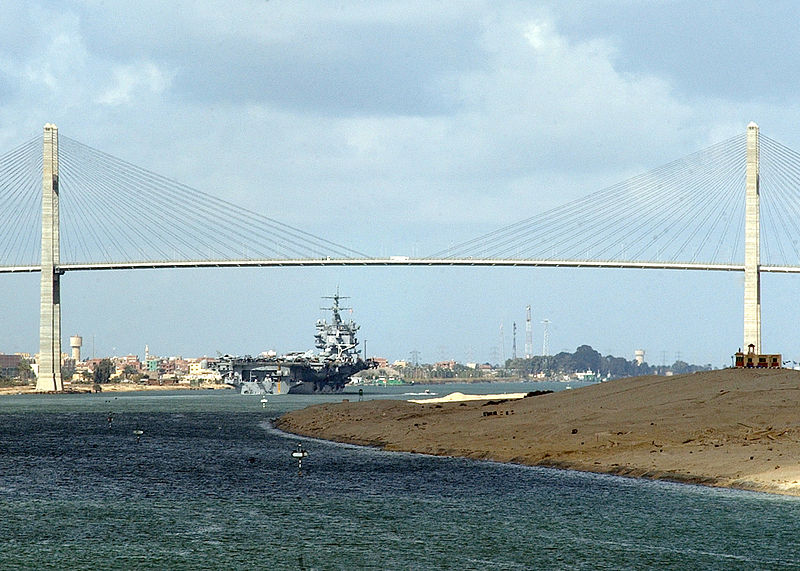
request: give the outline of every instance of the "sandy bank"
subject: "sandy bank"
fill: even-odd
[[[323,404],[286,414],[276,421],[277,428],[302,435],[358,444],[373,445],[392,450],[465,457],[677,481],[796,495],[800,493],[800,371],[786,370],[727,370],[668,377],[651,376],[625,379],[557,393],[508,401],[488,400],[420,404],[385,400]]]
[[[466,394],[459,392],[454,392],[441,397],[431,398],[409,399],[408,402],[420,404],[429,404],[471,401],[503,399],[519,399],[524,397],[527,393],[504,393],[480,395],[474,394]]]

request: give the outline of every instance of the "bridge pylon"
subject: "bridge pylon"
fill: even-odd
[[[746,180],[745,233],[745,264],[744,271],[745,275],[744,292],[744,351],[748,350],[749,345],[753,345],[756,354],[761,354],[761,301],[760,278],[760,241],[759,152],[759,126],[752,121],[747,128]]]
[[[46,124],[44,128],[42,206],[41,261],[40,332],[40,347],[36,391],[63,391],[61,375],[61,323],[60,300],[60,270],[59,202],[58,157],[58,131],[56,125]]]

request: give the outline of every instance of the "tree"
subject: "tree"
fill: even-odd
[[[574,369],[581,372],[590,370],[596,373],[600,371],[602,360],[601,354],[591,347],[587,345],[580,345],[572,356]]]
[[[62,380],[70,380],[73,376],[75,372],[75,367],[71,360],[67,360],[67,364],[61,366],[61,376]]]
[[[601,374],[607,374],[614,378],[631,376],[649,374],[649,370],[642,368],[637,368],[636,362],[631,362],[623,358],[609,355],[604,358],[603,366],[600,370]]]
[[[30,364],[25,358],[21,358],[18,366],[18,370],[20,379],[24,380],[28,380],[33,378],[33,372]]]
[[[128,380],[138,378],[139,374],[136,368],[132,365],[129,364],[124,367],[122,374],[123,377]]]
[[[108,382],[111,375],[115,372],[115,368],[111,360],[105,358],[100,361],[94,370],[94,382],[97,384],[103,384]]]

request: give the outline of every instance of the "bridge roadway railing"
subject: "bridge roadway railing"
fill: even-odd
[[[713,271],[744,271],[744,264],[736,264],[685,262],[662,262],[595,260],[543,260],[521,259],[462,259],[406,258],[331,258],[208,260],[110,262],[86,263],[69,263],[59,265],[57,269],[60,274],[73,271],[195,268],[276,267],[377,266],[406,266],[429,267],[458,266],[463,267],[553,267],[576,268],[602,268]],[[765,273],[793,274],[800,273],[800,266],[772,265],[761,265],[758,272]],[[20,266],[0,266],[0,273],[31,273],[40,271],[40,265],[22,265]]]
[[[329,258],[273,259],[206,260],[70,263],[58,265],[58,270],[61,274],[72,271],[154,269],[195,268],[266,267],[383,266],[420,266],[424,267],[445,266],[494,267],[560,267],[583,268],[618,268],[721,271],[744,271],[744,264],[716,264],[693,262],[663,262],[596,260],[477,259],[469,258],[460,259],[446,258],[442,259],[401,257],[379,258]],[[759,271],[775,273],[800,273],[800,266],[771,266],[761,265]],[[0,267],[0,273],[23,273],[41,271],[38,265]]]

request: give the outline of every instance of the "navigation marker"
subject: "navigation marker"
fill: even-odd
[[[298,475],[302,476],[302,459],[308,456],[308,452],[303,448],[301,443],[298,443],[297,450],[292,452],[292,457],[298,459]]]

